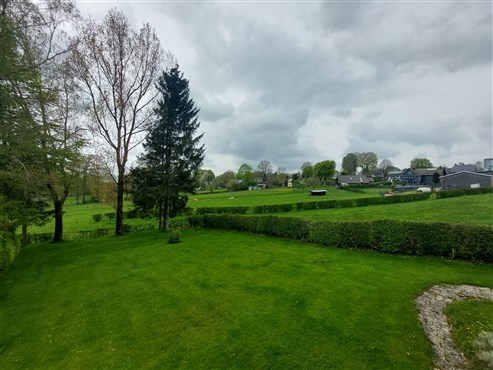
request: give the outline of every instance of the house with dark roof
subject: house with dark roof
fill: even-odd
[[[461,172],[478,172],[476,166],[473,164],[467,164],[459,163],[461,164],[456,164],[448,171],[450,175],[451,174]]]
[[[438,168],[418,168],[414,169],[410,168],[403,170],[400,176],[400,182],[405,185],[420,186],[434,186],[438,185],[433,182],[433,178],[437,172],[438,176],[442,176],[446,174],[446,170],[441,167]]]
[[[435,177],[435,173],[439,174],[436,176],[437,180],[438,180],[440,176],[442,176],[446,175],[446,172],[444,168],[440,167],[438,168],[416,169],[414,170],[416,174],[420,177],[419,181],[419,185],[424,186],[438,186],[438,181],[436,184],[433,180],[434,175]]]
[[[442,190],[464,189],[473,188],[493,187],[493,175],[489,174],[474,172],[464,171],[453,173],[446,175],[440,177],[440,182]]]
[[[398,170],[400,171],[392,171],[388,172],[387,177],[387,181],[394,182],[400,182],[401,180],[402,171]]]
[[[411,168],[406,168],[408,169],[403,169],[403,170],[400,177],[400,182],[405,185],[413,185],[418,186],[420,181],[420,178],[418,174]]]
[[[338,175],[337,178],[337,184],[340,185],[350,185],[363,184],[367,184],[373,181],[373,179],[370,180],[367,176],[363,175]]]

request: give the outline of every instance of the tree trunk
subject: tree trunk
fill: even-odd
[[[123,211],[124,189],[124,175],[123,171],[119,171],[117,186],[117,195],[116,216],[116,220],[115,235],[124,235],[123,215]]]
[[[22,225],[22,244],[23,246],[28,244],[29,242],[29,236],[27,231],[28,225],[24,223]]]
[[[86,181],[87,175],[84,171],[82,182],[82,204],[86,204]]]
[[[159,227],[158,225],[159,230],[163,230],[164,228],[164,206],[161,206],[159,210]]]
[[[55,202],[54,200],[55,218],[55,229],[53,238],[53,242],[61,242],[63,239],[63,202],[58,200],[56,200]]]
[[[169,231],[169,213],[170,207],[169,202],[166,202],[166,204],[164,212],[164,229],[165,231]]]

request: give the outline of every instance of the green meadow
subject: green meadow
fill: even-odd
[[[493,265],[430,257],[391,255],[362,250],[339,249],[235,232],[182,228],[182,241],[177,244],[167,244],[168,233],[153,231],[132,232],[120,237],[81,239],[74,237],[79,231],[113,227],[113,220],[94,221],[93,215],[112,213],[112,207],[96,204],[76,205],[71,198],[65,207],[65,231],[69,241],[56,244],[45,242],[24,247],[8,270],[0,273],[0,363],[4,369],[212,369],[433,369],[433,352],[418,319],[415,298],[431,286],[438,284],[469,284],[493,287]],[[275,215],[338,220],[367,219],[395,219],[492,225],[493,193],[450,198],[354,208],[288,212]],[[287,188],[248,192],[201,194],[190,197],[190,207],[248,206],[380,195],[373,189],[360,193],[330,189],[326,197],[310,197],[306,191],[297,192]],[[448,311],[458,345],[470,359],[474,369],[484,369],[484,363],[477,360],[472,343],[481,332],[492,327],[492,306],[487,302],[468,302],[450,306]],[[126,219],[126,224],[157,224],[155,219]],[[30,229],[31,233],[52,231],[53,224]]]
[[[203,193],[198,194],[189,197],[188,205],[193,208],[204,207],[227,207],[246,206],[250,207],[262,205],[285,204],[300,202],[340,199],[350,199],[380,196],[379,192],[390,190],[389,188],[369,189],[363,189],[361,193],[357,193],[338,189],[334,187],[320,188],[327,191],[326,196],[308,196],[309,189],[300,190],[291,188],[279,188],[250,191]]]

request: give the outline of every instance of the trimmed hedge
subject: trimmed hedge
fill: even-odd
[[[302,202],[285,204],[263,205],[251,207],[203,207],[195,209],[195,214],[201,215],[206,214],[261,214],[319,209],[342,208],[358,207],[375,205],[403,203],[433,199],[438,199],[462,196],[467,195],[493,193],[493,188],[480,188],[478,189],[469,189],[451,190],[429,193],[413,193],[384,197],[370,197],[354,199],[332,200],[320,201]]]
[[[467,195],[486,194],[493,193],[493,188],[479,188],[475,189],[467,189],[447,190],[443,190],[435,193],[437,199],[456,197],[460,196]]]
[[[197,208],[195,211],[196,214],[243,214],[248,213],[246,212],[250,210],[250,207],[200,207],[202,208]]]
[[[345,248],[371,249],[383,252],[416,255],[427,255],[493,262],[493,228],[485,226],[453,224],[441,222],[431,222],[423,223],[419,222],[388,220],[332,222],[333,221],[315,221],[291,217],[287,218],[272,216],[218,215],[207,214],[190,216],[189,221],[191,226],[230,230],[243,231],[295,240],[305,241],[323,245]]]

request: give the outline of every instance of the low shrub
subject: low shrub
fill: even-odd
[[[93,221],[96,222],[101,222],[103,218],[103,215],[101,214],[93,214],[92,217]]]
[[[19,253],[20,251],[20,243],[17,238],[15,231],[15,223],[10,221],[0,221],[0,271],[5,270],[12,262]]]
[[[179,229],[175,229],[169,233],[168,239],[168,243],[171,244],[179,243],[181,240],[181,232]]]
[[[109,220],[110,221],[115,219],[116,217],[116,213],[114,212],[108,212],[110,213],[105,213],[104,215],[105,219]]]

